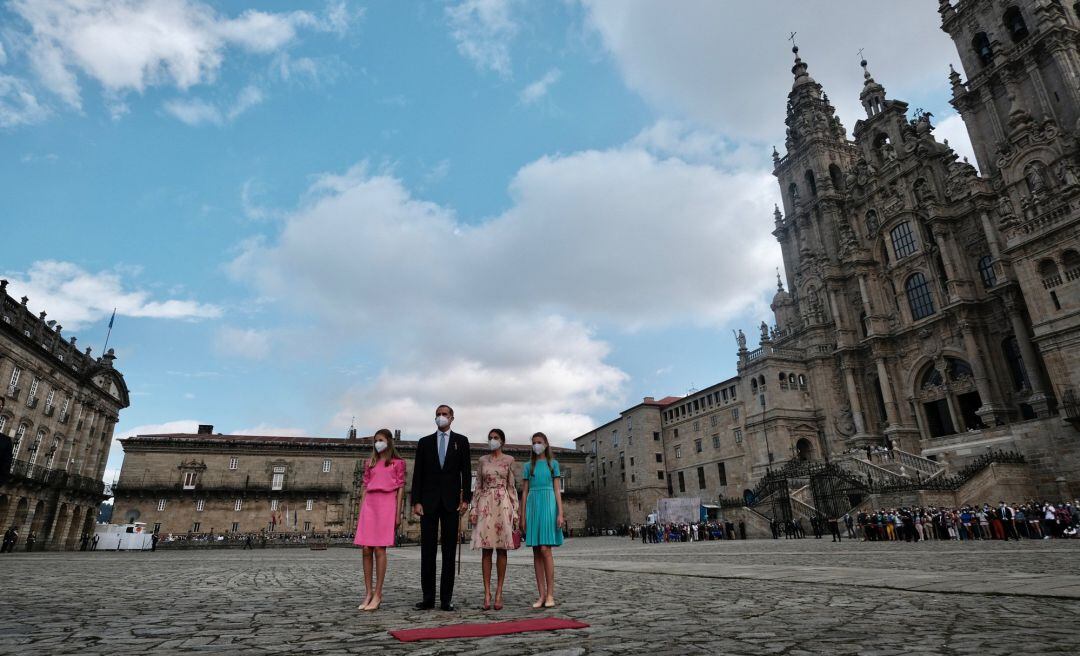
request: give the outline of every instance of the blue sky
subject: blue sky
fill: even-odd
[[[428,430],[434,403],[453,402],[466,433],[502,425],[516,440],[542,429],[562,444],[645,395],[683,394],[734,374],[733,327],[751,328],[765,318],[780,250],[769,233],[776,186],[769,172],[771,146],[783,146],[783,111],[790,80],[790,29],[850,131],[858,117],[858,48],[865,48],[872,70],[891,95],[935,112],[941,136],[966,153],[964,128],[947,104],[946,70],[956,53],[938,28],[935,2],[830,3],[667,3],[483,0],[444,3],[120,1],[18,0],[0,4],[0,185],[5,233],[18,238],[0,266],[12,289],[99,352],[111,308],[119,307],[112,342],[132,392],[132,406],[122,413],[117,435],[213,424],[222,432],[343,435],[353,415],[362,433],[386,425],[415,438]],[[123,452],[114,446],[109,470],[119,469]]]

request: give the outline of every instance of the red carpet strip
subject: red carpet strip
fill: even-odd
[[[539,631],[551,631],[565,629],[577,629],[586,628],[590,625],[578,621],[559,618],[546,617],[542,618],[486,623],[457,624],[439,627],[410,629],[390,631],[390,634],[400,641],[407,642],[426,640],[487,637],[499,635]]]

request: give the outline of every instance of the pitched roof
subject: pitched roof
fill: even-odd
[[[203,433],[162,433],[158,434],[141,434],[119,440],[123,443],[128,441],[149,442],[183,441],[215,443],[226,442],[233,444],[309,446],[360,446],[370,444],[372,436],[361,437],[354,439],[331,437],[297,436],[263,436]],[[508,444],[504,446],[504,451],[510,453],[531,452],[531,444]],[[398,449],[407,451],[415,449],[418,440],[401,439],[394,444]],[[485,443],[470,442],[471,447],[485,452],[489,446]],[[552,451],[557,453],[566,452],[577,452],[573,449],[552,446]]]

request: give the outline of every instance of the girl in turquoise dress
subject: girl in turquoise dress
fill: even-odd
[[[552,459],[548,437],[539,431],[532,438],[533,453],[530,462],[523,467],[523,495],[522,505],[526,512],[520,516],[521,530],[525,537],[525,544],[533,549],[534,567],[539,599],[533,604],[533,608],[550,608],[555,606],[554,591],[554,565],[551,547],[562,545],[563,539],[564,513],[560,486],[555,480],[561,478],[559,463]]]

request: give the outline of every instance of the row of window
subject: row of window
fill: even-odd
[[[332,468],[332,459],[324,459],[321,469],[322,473],[330,473]],[[235,456],[229,458],[228,469],[231,470],[238,470],[239,458]],[[273,471],[278,472],[279,468],[283,474],[284,472],[284,467],[275,467]]]
[[[39,392],[43,380],[37,376],[32,377],[25,403],[28,408],[36,408],[39,400]],[[16,399],[20,391],[19,384],[23,371],[20,366],[15,365],[10,376],[6,395],[11,398]],[[51,416],[54,410],[57,393],[57,388],[51,388],[45,396],[44,409],[46,416]],[[66,423],[71,400],[71,395],[65,395],[60,412],[61,423]]]
[[[724,462],[717,463],[719,486],[727,486],[726,466]],[[705,467],[697,467],[698,490],[703,490],[707,488]],[[686,483],[683,471],[678,471],[677,475],[679,491],[685,493],[686,491]]]
[[[165,510],[169,501],[165,498],[160,498],[157,503],[157,511],[161,512]],[[205,499],[197,499],[195,502],[195,508],[196,512],[203,512],[205,508]],[[234,506],[234,511],[242,511],[244,499],[236,498]],[[277,511],[279,507],[279,501],[273,498],[270,502],[270,511]],[[305,505],[305,510],[310,512],[313,508],[313,499],[307,499]]]
[[[201,522],[195,521],[192,525],[191,532],[196,533],[201,533]],[[237,533],[240,531],[239,522],[232,522],[231,527],[231,533]],[[303,530],[310,533],[312,525],[310,521],[305,521]],[[156,523],[154,529],[154,533],[158,533],[160,530],[160,523]],[[272,530],[277,526],[272,522],[268,524],[268,530]]]
[[[733,385],[710,393],[703,397],[689,401],[675,408],[667,410],[663,413],[665,421],[673,421],[713,407],[736,400],[736,386]]]
[[[703,453],[703,439],[699,438],[694,440],[694,453]],[[712,445],[715,450],[721,448],[721,441],[719,433],[712,436]],[[741,429],[734,429],[733,434],[734,442],[738,444],[742,442],[742,433]],[[682,457],[682,445],[674,445],[674,454],[677,459]],[[661,462],[661,454],[657,453],[657,462]]]

